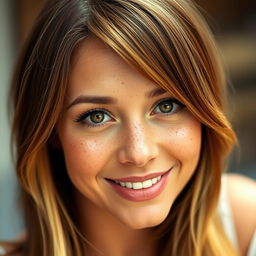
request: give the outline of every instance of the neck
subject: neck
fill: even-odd
[[[85,246],[86,255],[95,256],[107,255],[116,256],[136,255],[137,256],[152,256],[157,255],[156,250],[156,242],[152,240],[153,228],[148,228],[135,230],[128,227],[122,223],[109,213],[99,208],[90,201],[83,198],[81,204],[81,197],[78,201],[78,219],[80,231],[87,240],[88,241]]]

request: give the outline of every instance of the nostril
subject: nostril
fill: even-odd
[[[137,151],[139,150],[130,150],[126,148],[122,148],[124,149],[119,150],[118,154],[118,158],[120,163],[128,165],[132,165],[136,166],[141,167],[145,166],[149,161],[153,160],[156,156],[156,151],[143,150]]]

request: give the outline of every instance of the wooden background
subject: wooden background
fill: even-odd
[[[256,111],[256,40],[256,0],[197,0],[196,3],[203,8],[202,12],[213,30],[219,44],[231,83],[236,92],[231,94],[231,99],[228,104],[229,110],[229,114],[240,141],[240,149],[236,149],[232,158],[230,170],[233,172],[239,172],[252,177],[256,178]],[[15,2],[14,7],[15,12],[17,43],[18,47],[25,39],[38,12],[43,4],[44,0],[20,0]]]

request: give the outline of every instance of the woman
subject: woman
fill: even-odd
[[[24,255],[53,255],[58,256],[77,255],[148,255],[216,255],[238,255],[238,251],[225,235],[217,209],[224,163],[236,139],[235,135],[224,113],[225,78],[215,45],[208,28],[192,3],[182,0],[100,0],[51,0],[46,3],[21,54],[13,81],[12,96],[14,107],[13,137],[17,146],[17,173],[21,185],[23,206],[26,225],[26,237],[15,249]],[[237,228],[243,225],[249,227],[238,232],[238,237],[243,236],[238,245],[243,255],[247,254],[254,229],[256,208],[245,193],[245,188],[255,195],[255,187],[252,181],[233,177],[228,187],[239,187],[242,200],[231,197],[232,209],[240,207],[245,198],[244,209],[249,212],[246,217],[238,218]]]

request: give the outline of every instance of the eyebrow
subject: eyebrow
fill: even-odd
[[[68,109],[75,105],[83,103],[87,103],[104,104],[115,104],[117,103],[117,99],[111,97],[105,96],[90,96],[80,95],[70,104],[68,105],[67,109]],[[152,98],[163,94],[167,93],[167,91],[161,88],[154,88],[154,89],[146,93],[146,97],[148,98]]]
[[[168,92],[162,88],[154,88],[154,89],[146,93],[146,97],[149,98],[155,97],[166,93]]]

